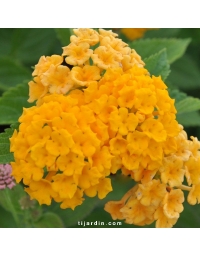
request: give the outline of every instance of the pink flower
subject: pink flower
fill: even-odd
[[[11,189],[16,185],[14,181],[14,178],[11,176],[12,168],[10,164],[0,164],[0,190],[2,190],[6,188],[7,186],[10,190]]]

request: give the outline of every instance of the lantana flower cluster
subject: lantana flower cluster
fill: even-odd
[[[104,198],[112,189],[110,174],[114,174],[120,169],[123,175],[128,175],[139,184],[132,189],[118,202],[108,202],[104,209],[111,214],[113,219],[124,219],[127,223],[139,225],[149,224],[156,220],[156,226],[170,226],[174,225],[183,209],[182,203],[184,199],[182,190],[184,178],[186,176],[190,192],[188,196],[189,203],[195,204],[199,199],[200,184],[198,164],[199,158],[199,143],[197,139],[187,140],[187,136],[183,129],[176,120],[176,110],[174,106],[174,100],[170,98],[166,86],[160,77],[150,76],[149,72],[144,67],[144,63],[139,55],[111,31],[101,29],[97,31],[92,29],[74,29],[74,35],[70,39],[71,43],[63,49],[62,56],[54,55],[47,57],[41,57],[33,72],[33,81],[29,82],[29,102],[37,101],[35,106],[24,109],[23,114],[19,119],[20,125],[11,138],[11,150],[14,154],[15,162],[11,162],[13,170],[12,174],[17,182],[24,181],[25,189],[32,199],[38,200],[40,204],[50,205],[52,200],[61,203],[60,207],[73,209],[82,203],[85,196]]]

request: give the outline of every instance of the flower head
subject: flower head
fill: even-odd
[[[16,185],[14,179],[14,178],[15,177],[11,176],[12,168],[10,164],[0,164],[0,190],[2,190],[8,187],[10,189],[11,189]]]
[[[122,175],[127,175],[137,183],[121,200],[108,202],[105,207],[114,219],[124,219],[128,224],[147,225],[155,221],[157,227],[171,227],[176,223],[183,209],[184,196],[182,190],[189,190],[188,202],[194,204],[200,201],[200,171],[199,166],[200,152],[200,144],[196,137],[188,140],[185,132],[176,120],[176,110],[174,104],[174,99],[170,98],[167,87],[160,77],[151,76],[144,67],[144,63],[139,55],[110,30],[75,29],[70,39],[71,43],[63,48],[62,56],[41,57],[33,73],[34,81],[29,82],[29,102],[37,101],[35,106],[24,109],[19,121],[19,129],[14,131],[13,135],[10,139],[11,145],[10,149],[14,154],[15,161],[11,163],[13,176],[17,182],[22,182],[26,185],[25,189],[32,199],[36,199],[41,204],[51,205],[52,200],[59,203],[61,208],[73,208],[82,204],[86,196],[91,197],[97,196],[102,200],[112,189],[110,175],[121,169]]]

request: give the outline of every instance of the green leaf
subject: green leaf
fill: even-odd
[[[178,91],[180,90],[174,89],[176,90],[169,89],[169,93],[171,98],[175,99],[175,106],[177,110],[178,114],[180,114],[192,112],[200,109],[200,99],[195,97],[189,96],[185,93]]]
[[[9,55],[11,48],[11,43],[14,29],[12,28],[0,28],[0,55],[3,56]]]
[[[8,57],[0,57],[0,89],[3,90],[7,90],[12,87],[13,87],[17,84],[23,82],[24,80],[31,79],[31,72],[27,69],[12,59]]]
[[[157,28],[159,29],[150,30],[146,31],[143,38],[171,38],[169,37],[173,38],[178,36],[180,32],[181,28]],[[191,36],[186,36],[189,37]]]
[[[198,111],[194,111],[194,112],[187,113],[177,114],[177,121],[185,127],[189,127],[200,126],[200,113]]]
[[[64,46],[68,46],[66,45],[70,44],[70,37],[73,33],[72,29],[68,28],[55,28],[56,33],[58,38],[60,41],[63,47]]]
[[[178,90],[179,89],[174,89],[168,88],[168,91],[171,98],[175,99],[175,103],[179,103],[178,102],[183,100],[187,98],[187,94]]]
[[[169,93],[171,98],[175,99],[175,106],[179,115],[186,113],[193,112],[200,109],[200,99],[195,97],[189,96],[185,93],[178,91],[180,90],[174,89],[176,90],[169,89]]]
[[[12,135],[14,131],[14,128],[9,128],[4,130],[6,131],[2,133],[0,133],[0,164],[4,164],[9,163],[13,161],[14,161],[13,153],[10,152],[10,143],[9,139]]]
[[[164,49],[159,52],[155,54],[150,56],[149,58],[145,58],[144,61],[146,65],[145,64],[145,68],[151,73],[149,74],[157,76],[161,75],[162,79],[165,80],[169,74],[170,72],[170,67],[168,63],[166,49]]]
[[[20,217],[24,215],[24,212],[19,203],[20,199],[25,195],[25,191],[23,189],[21,185],[17,184],[16,186],[11,189],[7,188],[3,190],[0,190],[0,204],[3,208],[11,213],[18,227],[20,227],[24,220]]]
[[[200,29],[198,28],[181,28],[180,30],[179,37],[182,38],[192,38],[192,42],[191,42],[194,46],[195,44],[199,46],[200,40]]]
[[[175,106],[178,112],[176,117],[177,121],[185,127],[196,126],[200,126],[200,114],[198,111],[194,111],[200,109],[200,99],[191,97],[192,96],[187,96],[187,94],[179,91],[180,90],[175,89],[175,90],[170,89],[168,90],[171,98],[175,99]]]
[[[7,211],[2,207],[0,205],[0,228],[17,228],[17,226],[11,213]]]
[[[38,221],[34,223],[34,226],[37,228],[63,228],[64,226],[64,224],[62,220],[56,213],[51,212],[48,212],[44,213]]]
[[[20,198],[27,194],[25,192],[24,190],[20,184],[17,184],[16,186],[11,189],[7,188],[3,190],[0,190],[0,205],[6,210],[10,212],[12,212],[12,207],[15,207],[14,208],[17,213],[21,213],[22,210],[20,205],[19,202]],[[11,205],[12,203],[12,206]]]
[[[31,66],[34,64],[38,63],[39,58],[44,55],[47,56],[52,55],[50,54],[55,54],[55,48],[58,43],[60,47],[59,41],[56,36],[56,34],[53,28],[16,28],[13,35],[12,42],[12,46],[11,53],[13,57],[19,60],[24,64]]]
[[[200,69],[198,65],[198,63],[196,63],[192,57],[186,54],[182,58],[171,65],[171,70],[172,70],[167,80],[168,82],[168,80],[175,86],[181,89],[182,90],[186,90],[184,91],[195,89],[200,89]]]
[[[174,39],[176,38],[170,39],[160,39],[156,38],[154,39],[142,39],[134,41],[130,43],[130,47],[136,50],[136,51],[142,58],[143,59],[147,58],[153,54],[155,54],[165,48],[166,48],[167,52],[167,56],[170,65],[172,63],[179,58],[184,54],[187,47],[191,40],[192,39]]]
[[[176,104],[175,105],[176,109],[179,114],[184,113],[192,112],[200,109],[200,99],[192,97],[188,97],[180,101]]]
[[[23,107],[30,107],[34,104],[31,104],[27,102],[29,89],[28,87],[28,83],[24,81],[24,83],[12,88],[5,92],[0,99],[0,111],[1,115],[0,120],[0,124],[9,124],[17,122],[18,118],[22,115]]]

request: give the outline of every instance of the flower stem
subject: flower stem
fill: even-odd
[[[178,188],[182,190],[190,191],[191,189],[191,187],[185,185],[181,185],[176,188]]]
[[[8,203],[8,205],[10,209],[10,211],[14,219],[17,226],[18,227],[20,227],[18,215],[15,209],[15,207],[14,207],[9,194],[8,191],[8,189],[5,189],[4,192],[5,197]]]

